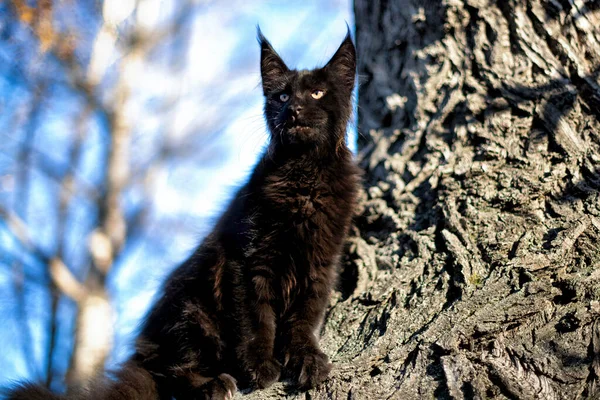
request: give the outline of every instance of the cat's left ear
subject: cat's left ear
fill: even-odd
[[[260,61],[263,92],[266,95],[274,91],[280,86],[279,82],[289,70],[284,62],[261,32],[260,27],[257,26],[257,38],[261,47],[261,63]]]
[[[346,90],[351,91],[354,87],[356,68],[356,51],[350,35],[350,29],[348,28],[347,34],[344,40],[334,55],[324,68],[327,71],[340,79],[342,84]]]

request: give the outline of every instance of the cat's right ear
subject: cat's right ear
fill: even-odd
[[[286,65],[262,33],[259,26],[257,26],[257,38],[261,48],[261,72],[263,91],[265,95],[274,91],[280,86],[279,82],[281,79],[289,70]]]

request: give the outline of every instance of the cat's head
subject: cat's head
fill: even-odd
[[[265,97],[265,115],[272,140],[285,145],[302,144],[310,144],[323,145],[327,144],[340,145],[345,137],[347,123],[351,113],[351,98],[355,80],[356,52],[349,32],[335,54],[324,67],[311,70],[297,70],[289,69],[258,28],[258,38],[261,49],[261,71],[263,92]]]

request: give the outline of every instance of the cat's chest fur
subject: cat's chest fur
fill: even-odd
[[[289,224],[294,227],[296,231],[314,228],[314,232],[305,232],[319,235],[319,228],[332,222],[341,216],[332,215],[332,211],[336,208],[336,199],[342,198],[342,193],[337,193],[332,184],[334,178],[329,168],[317,167],[307,168],[305,164],[301,166],[291,163],[267,176],[263,189],[267,207],[265,211],[270,211],[279,218],[279,222]]]
[[[259,240],[263,240],[267,237],[277,243],[275,248],[280,249],[287,259],[292,259],[296,265],[306,265],[302,270],[324,267],[331,264],[339,254],[350,221],[355,199],[355,191],[357,179],[351,164],[342,162],[326,164],[315,162],[308,159],[297,162],[289,162],[271,171],[265,178],[262,189],[262,193],[264,200],[262,209],[260,213],[264,222],[260,224],[265,230],[255,237]]]
[[[263,200],[259,225],[261,230],[256,236],[255,246],[259,248],[267,242],[275,245],[269,247],[277,268],[277,286],[282,299],[283,311],[287,309],[297,294],[305,290],[311,281],[331,281],[349,223],[354,202],[354,186],[350,183],[347,188],[343,184],[347,179],[340,179],[340,175],[353,182],[352,172],[345,170],[344,165],[325,165],[290,162],[270,172],[265,178],[262,188]]]

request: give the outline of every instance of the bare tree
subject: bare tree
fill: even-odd
[[[321,341],[335,364],[331,379],[305,397],[313,399],[371,399],[490,398],[555,399],[599,398],[600,304],[600,111],[600,9],[598,1],[544,0],[387,1],[355,0],[360,80],[359,97],[360,157],[365,173],[365,196],[349,246],[340,292],[332,303]],[[252,398],[279,398],[285,395],[280,386]],[[305,398],[304,394],[291,394],[290,398]]]
[[[12,0],[5,6],[2,24],[3,47],[3,72],[11,82],[9,102],[4,104],[3,132],[7,140],[17,144],[4,148],[10,161],[2,166],[3,182],[9,192],[0,199],[0,215],[6,232],[13,241],[3,241],[4,264],[11,265],[21,341],[20,347],[33,374],[50,386],[67,381],[81,381],[103,367],[112,345],[113,312],[107,289],[107,280],[131,240],[148,229],[149,193],[157,170],[172,159],[194,153],[198,161],[204,158],[198,126],[188,126],[186,132],[177,132],[180,138],[194,131],[195,140],[171,140],[174,123],[174,110],[179,102],[177,87],[163,95],[156,113],[161,125],[154,131],[158,138],[147,159],[131,155],[133,136],[141,134],[134,129],[131,108],[142,101],[136,96],[143,67],[159,62],[176,74],[185,58],[191,18],[202,6],[186,0],[176,1],[171,12],[160,13],[160,5],[151,0],[124,2],[110,0],[97,5],[41,0],[34,4],[19,0]],[[30,293],[33,287],[50,297],[40,305],[46,351],[42,365],[37,366],[30,324],[33,319]],[[73,327],[75,338],[71,349],[64,350],[71,334],[69,326]],[[61,120],[63,125],[48,132],[44,127]],[[141,200],[127,203],[126,198],[134,192]],[[93,169],[86,165],[91,157],[97,164]],[[53,133],[58,143],[49,145]],[[71,359],[64,369],[64,358]],[[67,103],[57,108],[57,102]]]

